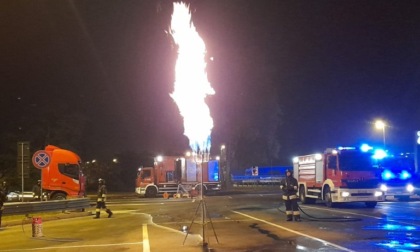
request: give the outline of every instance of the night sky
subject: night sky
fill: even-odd
[[[208,101],[215,125],[212,135],[213,142],[212,152],[217,155],[220,144],[230,143],[232,136],[264,134],[273,130],[274,134],[267,137],[279,142],[278,156],[273,162],[280,165],[290,165],[293,155],[314,153],[338,145],[355,145],[365,141],[376,145],[382,145],[382,132],[374,128],[373,122],[379,118],[386,121],[386,144],[390,150],[413,152],[414,130],[420,130],[420,1],[364,1],[196,0],[189,2],[193,11],[193,22],[207,45],[208,55],[208,78],[216,92]],[[145,0],[33,1],[6,0],[0,2],[0,83],[1,129],[3,136],[9,132],[24,131],[37,125],[26,123],[27,116],[41,116],[44,110],[54,110],[58,117],[75,112],[85,123],[81,132],[83,140],[74,147],[82,150],[82,159],[125,151],[182,152],[188,148],[188,140],[183,134],[183,122],[176,105],[169,95],[173,90],[176,47],[168,34],[172,5],[170,1]],[[260,146],[249,141],[249,152],[259,152]],[[263,161],[255,159],[256,166]]]

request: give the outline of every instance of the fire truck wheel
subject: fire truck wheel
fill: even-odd
[[[66,200],[66,195],[63,193],[56,193],[52,196],[52,200]]]
[[[152,187],[148,187],[150,188],[147,188],[146,193],[146,197],[151,198],[156,197],[157,193],[157,192],[156,188]]]
[[[306,197],[305,190],[304,186],[302,184],[299,189],[299,195],[300,201],[304,204],[313,204],[317,201],[316,200],[315,198],[310,198]]]
[[[327,186],[324,190],[324,199],[326,206],[331,208],[334,207],[335,204],[332,202],[332,198],[330,188]]]
[[[377,204],[377,202],[365,202],[366,207],[369,208],[374,208]]]

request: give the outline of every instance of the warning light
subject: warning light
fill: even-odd
[[[419,146],[420,144],[420,131],[417,131],[416,135],[417,137],[417,141],[416,141]]]

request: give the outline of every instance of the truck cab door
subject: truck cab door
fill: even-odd
[[[151,169],[145,169],[143,170],[142,170],[140,175],[141,181],[141,183],[146,184],[151,184],[153,182],[153,178],[152,171]]]
[[[326,162],[327,174],[327,178],[331,179],[334,183],[335,185],[339,185],[340,177],[338,167],[338,156],[336,155],[328,155],[327,158]]]

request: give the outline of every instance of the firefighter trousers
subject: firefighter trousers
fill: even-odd
[[[97,201],[96,210],[96,214],[95,218],[99,218],[100,216],[100,211],[101,209],[105,209],[107,214],[108,214],[108,218],[110,218],[113,214],[111,210],[106,207],[105,201]]]
[[[300,221],[300,214],[297,202],[298,200],[296,195],[283,195],[284,202],[285,202],[287,221],[292,221],[294,217],[295,222],[296,221]]]

